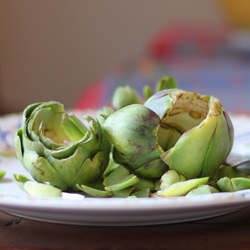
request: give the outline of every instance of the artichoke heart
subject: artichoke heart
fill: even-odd
[[[76,189],[76,184],[82,185],[89,184],[97,179],[101,176],[107,165],[109,160],[110,145],[103,133],[102,129],[98,121],[91,117],[86,116],[79,120],[74,114],[70,115],[65,112],[62,104],[54,101],[52,102],[37,103],[29,106],[24,110],[22,122],[22,126],[17,132],[15,139],[15,147],[17,156],[22,164],[31,174],[34,179],[39,182],[47,182],[63,190]]]
[[[207,176],[212,177],[223,162],[224,163],[231,150],[233,143],[233,127],[229,117],[223,108],[219,100],[213,96],[199,95],[199,94],[178,89],[171,89],[158,92],[146,101],[144,106],[156,113],[160,119],[160,125],[157,134],[157,139],[158,147],[162,148],[163,152],[160,157],[170,168],[189,178],[194,178]]]

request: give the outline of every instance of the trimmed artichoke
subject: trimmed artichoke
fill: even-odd
[[[128,106],[117,111],[110,115],[104,123],[104,129],[108,137],[114,146],[113,154],[114,160],[132,170],[139,176],[147,178],[159,178],[165,173],[168,167],[183,175],[187,178],[208,177],[212,177],[220,166],[226,159],[231,150],[233,142],[233,128],[230,119],[217,98],[197,94],[178,89],[171,89],[158,92],[148,99],[144,105],[136,104]]]
[[[63,190],[77,189],[76,184],[82,185],[83,184],[89,185],[101,177],[108,163],[109,159],[110,145],[103,133],[102,129],[98,121],[88,116],[84,117],[82,121],[74,115],[65,114],[63,105],[57,102],[47,102],[45,103],[38,103],[28,106],[24,111],[23,115],[22,126],[17,132],[15,139],[15,147],[17,156],[22,164],[31,174],[34,179],[39,182],[47,182]]]
[[[189,178],[206,177],[204,176],[212,177],[223,162],[224,163],[232,148],[233,142],[233,127],[230,118],[224,110],[219,100],[212,96],[199,95],[199,94],[178,89],[172,90],[162,90],[146,101],[144,105],[160,117],[160,125],[158,129],[158,144],[165,152],[161,154],[161,158],[170,168],[175,170],[179,173]]]

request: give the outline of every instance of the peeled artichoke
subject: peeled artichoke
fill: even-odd
[[[15,139],[15,147],[17,156],[22,164],[31,174],[34,179],[39,182],[47,182],[63,190],[72,190],[77,189],[76,184],[85,184],[89,185],[100,177],[108,164],[109,159],[110,145],[103,133],[102,129],[98,121],[91,117],[87,116],[82,119],[78,119],[75,115],[69,115],[65,113],[63,105],[58,102],[46,102],[33,104],[29,106],[24,110],[22,122],[22,126],[17,132]]]
[[[208,96],[177,89],[175,90],[164,90],[156,94],[146,101],[145,106],[157,114],[160,119],[160,125],[158,129],[158,135],[160,135],[158,141],[159,145],[165,152],[161,154],[161,158],[170,168],[175,170],[188,178],[205,177],[205,176],[212,177],[223,162],[224,163],[232,148],[234,135],[233,128],[230,118],[223,108],[219,100],[212,96]]]

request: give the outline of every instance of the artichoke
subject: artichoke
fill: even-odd
[[[199,95],[199,94],[178,89],[168,89],[157,92],[146,101],[144,105],[138,104],[129,105],[111,114],[104,123],[103,127],[109,139],[114,146],[113,151],[113,157],[116,162],[122,164],[140,176],[147,178],[159,178],[165,173],[168,167],[176,171],[187,178],[209,177],[213,177],[216,171],[225,161],[231,150],[233,143],[233,128],[229,117],[223,108],[219,100],[212,96]]]
[[[157,132],[159,127],[160,121],[159,117],[152,111],[141,104],[132,104],[116,111],[109,116],[105,121],[103,125],[104,130],[113,145],[113,157],[114,161],[125,166],[130,170],[134,172],[139,176],[146,178],[159,178],[167,171],[167,165],[160,159],[160,155],[164,152],[158,145],[157,140]]]
[[[29,106],[24,110],[21,128],[17,132],[15,139],[15,148],[17,156],[22,164],[31,174],[34,179],[39,182],[47,182],[63,190],[76,190],[76,184],[82,185],[85,184],[90,185],[101,177],[109,161],[110,145],[103,133],[102,128],[97,120],[91,117],[87,116],[80,119],[75,116],[65,113],[63,105],[58,102],[46,102],[33,104]]]
[[[112,104],[115,109],[120,109],[124,107],[132,104],[136,104],[141,103],[141,100],[139,95],[136,91],[135,89],[128,85],[124,86],[120,86],[115,89],[112,99]]]
[[[234,135],[233,128],[230,118],[217,98],[177,89],[160,91],[146,101],[144,105],[160,117],[160,125],[158,129],[158,141],[159,145],[165,152],[161,154],[161,158],[170,168],[175,170],[179,173],[189,178],[206,177],[204,176],[212,177],[223,162],[224,163],[232,148]]]

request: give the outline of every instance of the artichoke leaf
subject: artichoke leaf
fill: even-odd
[[[199,185],[198,187],[190,191],[186,196],[188,197],[196,195],[201,195],[215,193],[219,192],[215,187],[208,185]]]
[[[132,193],[131,196],[140,197],[149,197],[151,193],[150,190],[150,188],[146,188],[141,190],[140,190]]]
[[[4,176],[6,175],[6,171],[5,171],[1,169],[0,170],[0,180],[3,179]]]
[[[112,103],[113,107],[117,110],[132,104],[140,104],[141,102],[141,100],[139,95],[136,91],[136,90],[131,87],[131,86],[125,85],[127,86],[120,86],[115,89],[112,99]]]
[[[89,157],[86,161],[85,160],[75,176],[75,178],[71,179],[72,183],[83,184],[89,185],[100,177],[104,171],[106,166],[107,166],[106,152],[100,151],[91,159]]]
[[[112,192],[110,192],[105,190],[101,190],[88,186],[81,184],[83,185],[76,184],[76,187],[80,190],[87,194],[88,195],[92,197],[109,197],[113,196]]]
[[[30,196],[35,197],[61,197],[62,195],[62,191],[59,189],[48,184],[34,182],[32,181],[28,181],[26,182],[25,182],[23,187],[24,189]]]
[[[203,178],[198,178],[177,182],[169,186],[168,188],[159,191],[158,190],[156,194],[161,197],[180,196],[186,195],[188,192],[202,184],[207,184],[209,177],[201,177]]]
[[[138,177],[133,174],[130,174],[128,170],[124,167],[120,165],[120,166],[112,171],[108,176],[104,178],[104,184],[105,190],[110,191],[116,191],[120,190],[125,189],[139,182],[139,181]]]
[[[236,178],[223,177],[217,181],[217,184],[220,190],[224,192],[230,192],[237,191],[241,190],[250,189],[250,179],[245,177],[234,177]]]
[[[130,196],[134,189],[134,187],[133,186],[123,189],[115,191],[112,191],[113,195],[113,197],[126,198]]]

